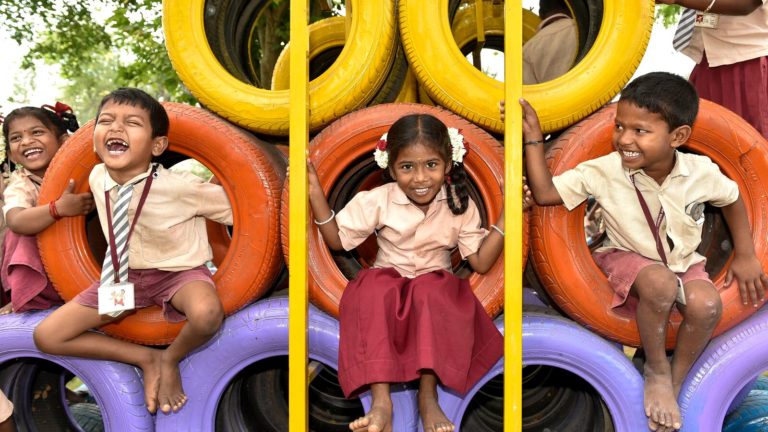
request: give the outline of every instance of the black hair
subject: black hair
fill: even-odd
[[[10,143],[9,139],[10,125],[14,120],[27,117],[32,117],[37,119],[48,129],[56,135],[57,139],[63,135],[74,132],[79,129],[79,125],[76,116],[69,107],[58,102],[55,107],[48,105],[41,107],[26,106],[12,110],[8,115],[4,117],[2,125],[2,131],[5,143],[5,150],[8,166],[11,170],[15,168],[15,164],[10,159]]]
[[[692,126],[698,113],[699,103],[699,98],[695,88],[690,82],[680,76],[666,72],[653,72],[640,76],[634,80],[622,90],[619,101],[626,101],[650,112],[659,114],[667,124],[670,131],[684,125]]]
[[[391,126],[387,134],[387,149],[389,162],[394,164],[401,149],[417,144],[421,144],[431,147],[438,152],[445,163],[451,166],[449,174],[450,183],[446,185],[447,203],[452,213],[456,215],[463,214],[468,207],[469,191],[467,181],[467,175],[462,162],[456,164],[452,160],[452,150],[448,130],[445,124],[434,116],[427,114],[412,114],[401,117]],[[385,179],[392,179],[389,170],[385,170]]]
[[[540,0],[539,5],[539,15],[541,18],[545,18],[555,13],[565,13],[570,16],[571,14],[570,10],[566,4],[564,0]]]
[[[165,109],[159,101],[141,89],[135,88],[122,87],[115,90],[106,95],[101,101],[97,111],[96,118],[98,119],[103,107],[109,102],[126,105],[137,106],[147,111],[149,115],[150,124],[152,128],[152,138],[167,136],[169,129],[169,118]]]

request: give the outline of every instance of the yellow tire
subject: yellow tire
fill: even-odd
[[[593,112],[616,95],[634,73],[645,51],[653,22],[654,4],[652,0],[631,1],[617,0],[605,0],[601,29],[593,46],[584,58],[567,73],[549,82],[523,87],[523,96],[537,109],[543,130],[549,132],[565,128]],[[488,130],[503,133],[503,125],[499,118],[498,103],[504,96],[504,84],[485,75],[466,60],[454,41],[446,14],[449,0],[399,0],[399,21],[401,36],[409,62],[421,84],[432,100]]]
[[[476,9],[474,2],[463,8],[458,10],[452,24],[452,32],[456,43],[461,51],[464,47],[477,40]],[[504,3],[498,3],[494,4],[491,0],[484,0],[484,27],[486,36],[504,36]],[[523,9],[523,43],[529,40],[537,31],[537,27],[541,20],[538,16],[528,9]]]
[[[415,76],[410,68],[409,68],[406,73],[405,79],[398,95],[395,100],[396,103],[414,103],[418,102],[418,84],[416,80]]]
[[[163,6],[163,25],[168,53],[176,72],[195,97],[205,106],[231,121],[250,130],[271,135],[286,135],[289,127],[289,92],[285,90],[273,91],[254,87],[235,78],[220,64],[212,52],[206,38],[203,23],[205,0],[165,0]],[[387,76],[381,71],[388,71],[393,54],[396,30],[394,0],[356,2],[352,14],[349,37],[356,42],[346,46],[335,63],[324,73],[309,83],[309,122],[311,130],[317,130],[344,114],[363,106],[373,98]]]

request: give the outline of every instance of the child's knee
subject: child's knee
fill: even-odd
[[[719,321],[722,315],[722,302],[720,296],[715,290],[710,291],[700,292],[688,296],[686,300],[686,309],[685,318],[689,322],[708,327],[714,327]]]
[[[202,304],[196,306],[186,313],[188,324],[193,327],[198,334],[205,335],[213,335],[220,327],[224,317],[224,313],[223,308],[220,302],[212,302],[208,303]]]
[[[33,340],[37,348],[42,352],[51,354],[55,354],[55,345],[54,338],[55,334],[45,320],[36,326],[33,332]]]
[[[677,279],[675,274],[668,270],[664,269],[664,271],[660,270],[655,272],[642,280],[638,280],[638,291],[641,301],[647,302],[655,308],[660,308],[665,309],[669,308],[674,304],[677,294]]]

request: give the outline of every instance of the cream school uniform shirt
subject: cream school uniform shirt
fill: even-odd
[[[556,78],[568,72],[573,65],[578,51],[578,38],[575,20],[564,14],[555,14],[542,21],[539,25],[537,32],[523,47],[523,83],[527,85],[545,82]]]
[[[19,167],[10,176],[8,185],[3,192],[4,203],[3,208],[3,218],[11,208],[31,208],[36,207],[40,189],[43,179],[40,177],[30,172],[25,168]]]
[[[447,204],[447,197],[444,187],[437,195],[425,213],[412,203],[396,183],[392,182],[368,191],[360,192],[335,216],[344,250],[354,249],[372,233],[376,232],[379,249],[373,268],[394,268],[403,276],[412,278],[435,270],[445,270],[452,272],[450,251],[457,246],[463,259],[477,251],[488,231],[482,228],[479,212],[474,202],[470,198],[466,212],[460,215],[453,215]]]
[[[613,248],[634,252],[653,260],[661,261],[655,241],[641,207],[630,176],[635,174],[635,181],[645,200],[655,223],[659,210],[663,207],[665,214],[660,230],[663,241],[665,233],[672,240],[674,248],[670,250],[667,240],[662,242],[670,269],[676,272],[684,272],[692,265],[706,259],[695,251],[701,241],[702,225],[689,214],[696,203],[708,203],[717,207],[727,206],[739,199],[738,185],[720,172],[719,167],[705,156],[676,152],[676,162],[671,172],[661,185],[640,170],[629,170],[622,167],[620,154],[614,151],[608,155],[581,163],[573,169],[552,178],[567,210],[572,210],[592,194],[602,207],[607,239],[598,252]]]
[[[229,225],[233,223],[232,207],[222,186],[204,182],[196,176],[190,173],[171,171],[159,166],[129,243],[129,269],[156,269],[166,271],[182,271],[200,266],[212,258],[212,253],[208,242],[205,219]],[[91,172],[89,181],[105,238],[109,238],[104,191],[109,189],[112,209],[117,198],[117,184],[108,174],[104,164],[98,164]],[[133,219],[151,167],[147,171],[126,182],[135,184],[128,210],[129,223],[133,223]]]
[[[682,52],[696,62],[700,62],[705,51],[709,65],[713,67],[740,62],[768,55],[768,0],[763,0],[763,5],[746,16],[719,15],[717,28],[695,27],[690,43]]]

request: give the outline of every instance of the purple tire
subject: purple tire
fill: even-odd
[[[523,313],[523,366],[538,365],[551,366],[569,371],[587,381],[600,395],[609,409],[616,432],[635,432],[647,429],[647,419],[643,411],[643,379],[633,365],[616,345],[590,332],[583,327],[565,318],[537,313]],[[455,393],[442,387],[438,388],[440,404],[446,415],[457,427],[458,431],[468,405],[477,392],[491,379],[503,373],[503,358],[464,396]],[[503,332],[503,321],[499,318],[496,322],[498,328]]]
[[[182,380],[188,399],[184,407],[178,413],[168,414],[158,413],[156,421],[157,431],[215,430],[216,413],[222,395],[235,376],[247,366],[271,357],[288,355],[288,298],[270,298],[253,304],[227,318],[219,331],[209,342],[189,355],[180,364]],[[308,336],[309,357],[333,368],[337,368],[339,337],[338,322],[310,305]],[[397,431],[414,431],[417,423],[415,391],[402,387],[395,387],[392,394],[393,406],[393,429]],[[365,410],[370,409],[370,396],[367,392],[360,397]]]
[[[51,311],[42,311],[0,316],[0,363],[19,358],[37,358],[47,360],[68,370],[81,379],[86,385],[101,409],[105,430],[112,432],[137,432],[154,430],[154,418],[145,408],[143,383],[137,368],[119,362],[95,360],[44,354],[38,350],[33,341],[32,333],[37,324],[49,315]]]
[[[756,377],[768,368],[768,309],[762,308],[761,310],[718,337],[712,339],[692,368],[683,384],[679,399],[683,420],[682,432],[716,432],[720,431],[727,412],[739,393],[747,386],[754,382]]]

